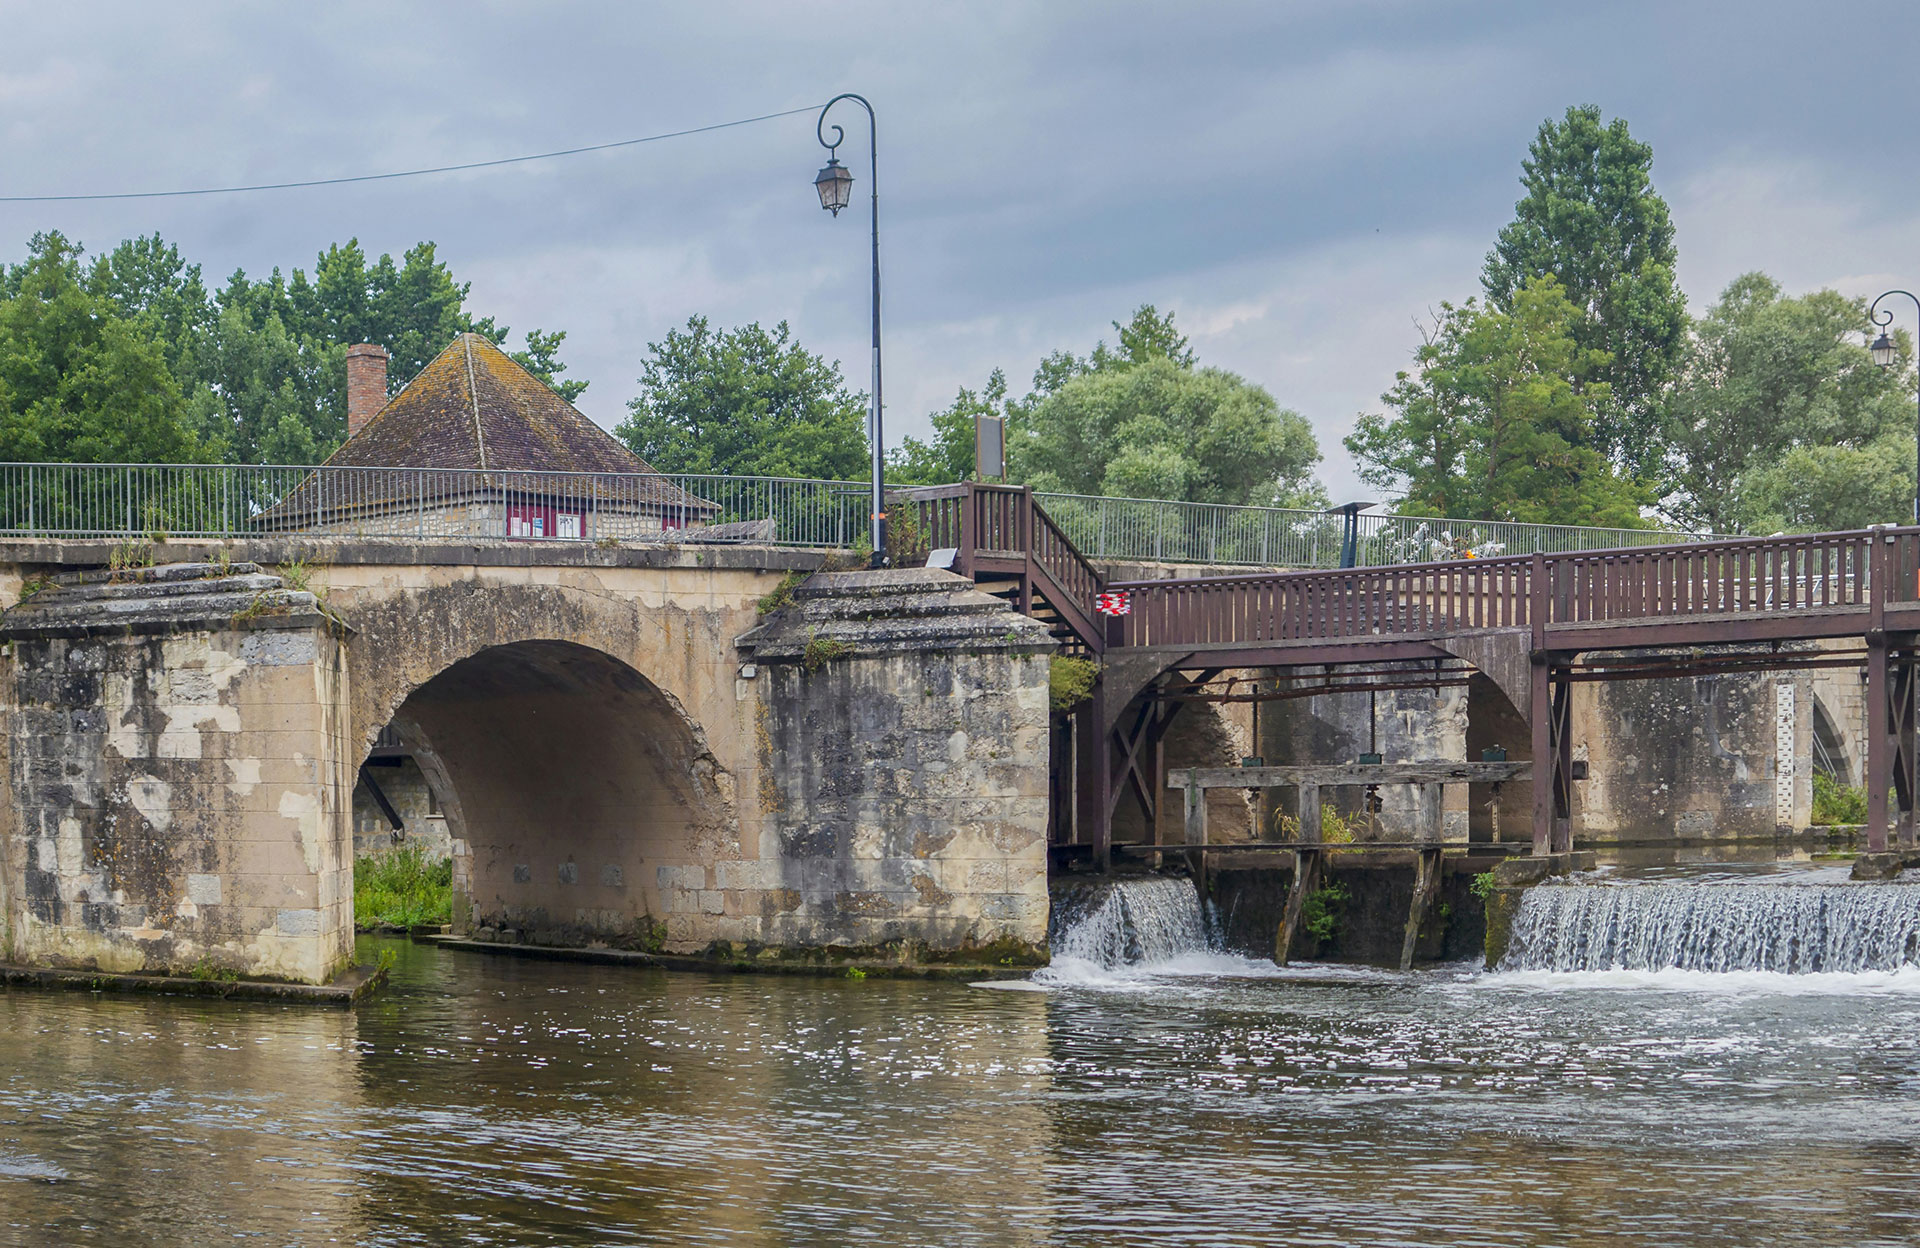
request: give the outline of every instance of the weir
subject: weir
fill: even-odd
[[[1145,877],[1063,889],[1055,896],[1049,935],[1051,950],[1056,963],[1071,959],[1106,970],[1168,962],[1183,956],[1214,951],[1196,887],[1188,878]]]
[[[1511,938],[1498,969],[1585,972],[1620,970],[1758,971],[1791,974],[1886,972],[1920,965],[1920,883],[1687,881],[1604,882],[1582,881],[1544,883],[1526,891],[1514,920]]]

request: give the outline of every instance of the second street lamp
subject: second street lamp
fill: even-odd
[[[1894,317],[1892,309],[1880,310],[1880,302],[1894,296],[1903,296],[1914,302],[1916,311],[1920,313],[1920,297],[1905,290],[1897,289],[1885,292],[1876,298],[1868,308],[1868,316],[1871,323],[1880,328],[1880,333],[1868,348],[1875,364],[1883,368],[1889,368],[1895,364],[1898,352],[1894,341],[1888,332]],[[1920,410],[1916,412],[1916,475],[1913,523],[1920,526]],[[1916,389],[1916,402],[1920,405],[1920,389]]]
[[[829,154],[829,161],[813,180],[823,208],[835,216],[851,202],[853,174],[837,160],[836,150],[845,137],[841,126],[833,125],[834,137],[830,142],[825,136],[826,115],[841,100],[853,100],[865,109],[869,117],[870,186],[872,201],[872,378],[869,429],[871,456],[871,482],[872,568],[889,566],[885,512],[881,372],[880,285],[877,218],[877,129],[871,104],[858,94],[844,93],[831,99],[823,108],[816,124],[816,137]]]

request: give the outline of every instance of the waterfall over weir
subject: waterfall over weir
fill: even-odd
[[[1197,893],[1191,880],[1154,877],[1117,880],[1105,885],[1072,889],[1055,899],[1050,940],[1053,958],[1087,963],[1105,970],[1167,962],[1186,955],[1209,952],[1210,945]]]
[[[1891,971],[1920,965],[1920,885],[1892,883],[1579,882],[1542,884],[1525,892],[1500,970],[1590,971],[1671,969],[1710,972],[1760,971],[1791,974]]]

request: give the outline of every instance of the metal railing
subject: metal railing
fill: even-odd
[[[627,474],[233,465],[25,464],[0,464],[0,534],[63,537],[220,538],[293,534],[444,542],[509,538],[583,541],[754,541],[803,546],[848,547],[867,530],[864,483],[711,475]]]
[[[1036,492],[1035,498],[1080,551],[1092,559],[1296,568],[1338,567],[1344,519],[1341,513]],[[1459,559],[1673,544],[1711,537],[1667,530],[1606,528],[1366,514],[1359,516],[1358,564],[1365,567]]]
[[[438,541],[514,538],[592,541],[736,540],[823,547],[850,547],[867,532],[866,483],[725,475],[603,474],[350,467],[0,463],[0,534],[69,537],[230,537],[285,533]],[[1338,566],[1343,517],[1331,512],[1038,493],[1034,497],[1062,535],[1090,559],[1304,568]],[[1377,566],[1458,558],[1634,547],[1697,540],[1693,535],[1672,532],[1367,515],[1359,517],[1359,564]]]

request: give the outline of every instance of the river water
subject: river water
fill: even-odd
[[[1407,973],[1272,966],[1187,948],[1142,968],[1066,957],[1039,982],[1005,986],[679,974],[518,960],[369,941],[361,952],[398,951],[392,991],[354,1011],[30,992],[0,994],[0,1241],[8,1244],[727,1245],[1910,1245],[1920,1241],[1920,972],[1479,971],[1465,966]]]

